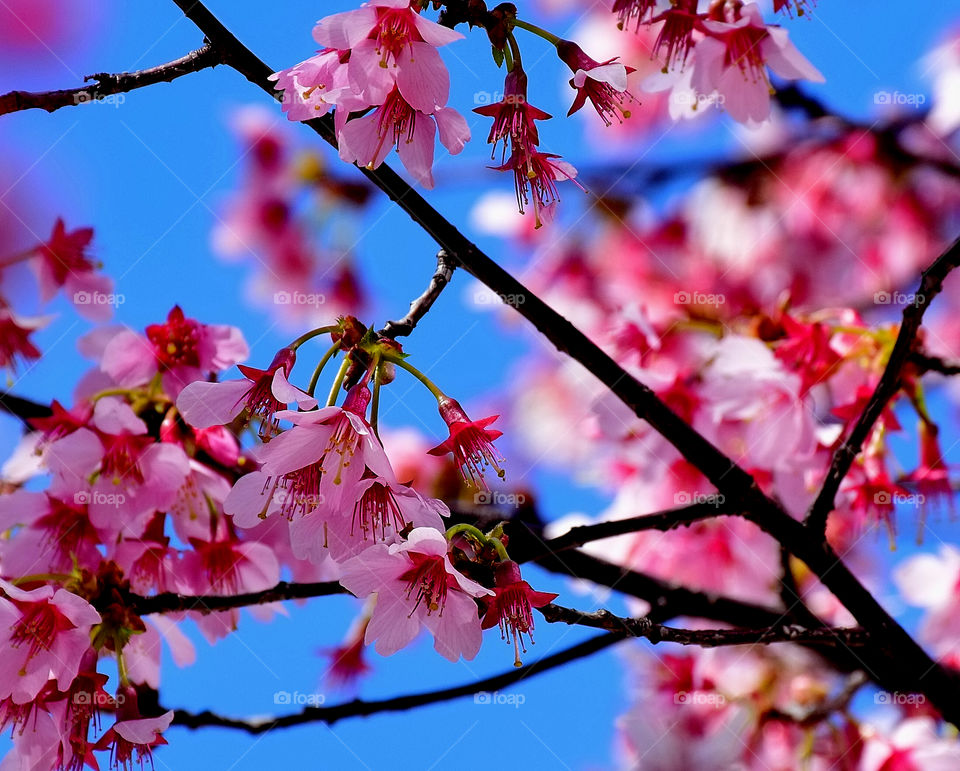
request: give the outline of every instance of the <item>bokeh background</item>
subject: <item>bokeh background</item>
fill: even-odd
[[[251,345],[253,362],[263,362],[299,332],[248,300],[249,262],[225,262],[215,255],[211,240],[231,193],[240,185],[245,163],[233,126],[239,110],[258,105],[295,144],[322,152],[332,165],[339,162],[308,129],[287,122],[276,104],[228,68],[219,67],[107,101],[47,114],[34,110],[0,118],[0,218],[4,247],[16,251],[46,237],[56,217],[95,228],[95,252],[124,299],[115,319],[135,329],[163,320],[174,303],[202,322],[237,324]],[[610,767],[615,758],[614,719],[627,707],[628,694],[619,651],[610,651],[516,685],[524,704],[477,704],[470,698],[408,712],[274,731],[257,738],[222,729],[168,731],[169,746],[154,754],[156,769],[371,768],[488,768],[492,765],[580,769]],[[89,73],[131,71],[174,59],[201,44],[201,35],[172,3],[161,0],[0,0],[0,92],[75,87]],[[184,627],[199,650],[196,665],[182,671],[164,656],[162,704],[238,716],[268,715],[291,709],[274,703],[277,691],[322,694],[328,705],[353,696],[324,689],[322,648],[337,644],[358,607],[356,601],[338,596],[285,607],[286,614],[265,625],[244,612],[239,631],[211,648],[188,622]],[[930,87],[919,61],[944,35],[957,15],[948,3],[926,3],[916,10],[901,3],[821,0],[811,18],[783,20],[797,45],[828,79],[809,91],[849,116],[869,121],[879,113],[873,97],[879,91],[924,92]],[[476,412],[501,404],[515,368],[544,346],[523,321],[475,302],[476,284],[460,273],[405,347],[414,362]],[[443,50],[453,84],[450,104],[469,117],[475,141],[457,158],[439,157],[431,202],[522,279],[538,269],[504,241],[475,226],[475,203],[493,188],[511,195],[512,180],[488,170],[487,120],[469,111],[502,84],[482,32]],[[436,246],[401,213],[379,198],[346,227],[373,301],[368,321],[401,316],[432,273]],[[542,128],[544,142],[586,172],[616,158],[629,164],[721,156],[742,151],[743,131],[724,118],[662,128],[651,134],[642,158],[603,141],[596,115],[583,113],[570,120],[554,119]],[[310,27],[322,15],[355,7],[351,2],[212,0],[208,5],[238,37],[273,67],[285,67],[314,53]],[[372,655],[375,673],[361,684],[359,696],[372,699],[458,684],[509,669],[512,652],[491,633],[476,661],[451,664],[435,655],[427,639],[388,660]],[[69,399],[69,391],[89,365],[76,350],[76,339],[92,327],[58,299],[51,323],[36,336],[45,356],[7,383],[10,391],[41,401]],[[513,449],[506,437],[510,484],[537,489],[539,510],[550,519],[576,511],[597,515],[610,495],[580,486]],[[536,104],[561,117],[568,108],[567,75],[541,41],[531,40],[524,56]],[[415,427],[430,437],[441,434],[431,398],[405,379],[385,391],[381,425]],[[568,38],[582,21],[585,6],[548,8],[524,2],[522,10]],[[529,659],[555,652],[593,633],[541,624]],[[0,417],[0,454],[7,456],[21,434],[17,421]],[[892,555],[882,533],[875,546],[883,561],[894,564],[914,551],[908,537]],[[570,593],[569,584],[529,569],[537,588]],[[562,204],[569,211],[591,206],[591,198],[569,186]],[[945,517],[936,526],[944,541],[957,541],[957,527]],[[685,190],[683,179],[658,194],[662,205]],[[591,608],[597,600],[583,595],[568,604]],[[909,625],[917,616],[889,603]],[[937,397],[935,412],[954,409]],[[605,602],[613,610],[623,610],[615,596]]]

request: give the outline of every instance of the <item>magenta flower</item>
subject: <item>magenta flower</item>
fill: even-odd
[[[279,512],[290,520],[310,513],[338,499],[341,485],[346,488],[356,484],[368,468],[378,475],[392,477],[392,471],[383,449],[362,414],[369,399],[369,390],[358,386],[351,391],[342,407],[330,407],[308,412],[282,411],[275,417],[293,422],[295,427],[282,433],[257,451],[262,468],[239,479],[224,502],[224,509],[239,527],[255,527],[262,519]]]
[[[447,554],[448,544],[442,532],[429,528],[417,528],[410,532],[408,541],[388,546],[377,543],[342,565],[341,584],[359,598],[377,594],[377,602],[365,635],[366,644],[375,643],[375,649],[382,655],[391,655],[411,642],[423,625],[433,634],[435,650],[449,660],[473,659],[480,649],[482,634],[474,597],[493,595],[491,591],[468,578],[454,568]]]
[[[322,116],[334,107],[340,94],[346,89],[350,89],[347,71],[347,63],[350,52],[333,49],[324,49],[314,56],[292,67],[273,74],[269,78],[277,82],[276,88],[284,92],[282,109],[291,121],[303,121]]]
[[[396,147],[400,159],[407,171],[421,184],[428,189],[434,186],[432,171],[435,138],[438,128],[441,142],[451,155],[458,154],[470,138],[470,131],[463,116],[454,109],[445,107],[432,109],[429,113],[414,108],[405,98],[397,86],[386,95],[384,102],[368,115],[348,121],[339,134],[339,150],[341,159],[371,169],[377,168],[384,160],[391,149]]]
[[[448,397],[443,397],[439,402],[440,415],[447,424],[450,434],[447,440],[428,451],[430,455],[442,456],[449,452],[453,454],[455,464],[466,481],[481,489],[488,489],[483,474],[484,469],[491,466],[496,470],[498,476],[503,477],[504,473],[499,464],[504,460],[492,443],[503,434],[497,430],[488,430],[488,426],[497,420],[499,416],[492,416],[476,421],[471,421],[457,401]]]
[[[225,325],[207,325],[185,316],[179,307],[175,306],[170,312],[165,323],[147,326],[145,338],[129,329],[114,335],[103,347],[100,368],[122,387],[133,387],[145,384],[158,372],[162,373],[165,392],[175,398],[188,383],[206,379],[208,373],[222,371],[230,368],[249,356],[249,349],[239,329]]]
[[[241,365],[237,366],[246,379],[217,382],[197,381],[186,386],[177,398],[177,407],[186,422],[193,427],[202,429],[227,424],[239,415],[245,412],[248,418],[259,417],[264,423],[261,434],[265,434],[269,428],[278,426],[278,421],[274,417],[275,413],[284,410],[289,403],[296,403],[299,409],[312,409],[318,405],[315,399],[289,383],[288,378],[296,359],[295,351],[284,347],[276,355],[268,368],[263,370]]]
[[[153,748],[167,743],[162,734],[170,725],[175,714],[170,710],[159,716],[146,718],[142,716],[139,710],[137,692],[134,687],[129,685],[121,688],[117,694],[117,720],[96,743],[95,749],[102,750],[111,749],[112,766],[121,768],[125,771],[131,771],[135,763],[142,768],[146,765],[153,767],[152,756]]]
[[[527,635],[532,643],[534,624],[532,609],[542,607],[553,601],[558,595],[554,593],[535,592],[526,581],[522,580],[519,564],[508,559],[496,565],[494,598],[487,601],[487,609],[482,622],[483,630],[499,625],[502,639],[513,644],[515,652],[515,666],[521,666],[520,651],[526,652],[522,635]]]
[[[6,596],[0,598],[0,627],[8,632],[4,645],[5,653],[0,659],[0,698],[12,697],[13,703],[22,704],[34,699],[52,676],[61,691],[66,691],[78,673],[81,661],[90,646],[90,629],[102,620],[98,612],[84,599],[63,589],[55,589],[48,585],[29,591],[21,590],[0,578],[0,588]]]
[[[561,41],[557,46],[558,55],[570,68],[575,73],[569,84],[578,91],[574,101],[568,112],[568,116],[580,110],[588,99],[607,126],[611,126],[614,119],[619,122],[630,117],[630,111],[623,105],[633,97],[627,92],[627,75],[635,70],[613,59],[602,62],[598,62],[587,56],[577,44],[569,41]]]
[[[522,215],[525,211],[525,207],[532,203],[535,220],[535,228],[541,227],[543,223],[552,221],[555,215],[556,205],[559,200],[559,193],[555,183],[566,180],[575,181],[578,172],[575,167],[554,154],[542,153],[535,150],[528,153],[519,152],[515,150],[507,162],[495,169],[502,171],[513,171],[515,176],[515,185],[519,209]]]
[[[96,272],[98,265],[89,259],[87,252],[93,236],[93,228],[80,228],[67,233],[63,220],[58,218],[50,238],[36,248],[36,257],[30,262],[37,276],[42,301],[49,302],[61,287],[82,317],[95,321],[105,321],[111,316],[111,306],[107,303],[90,301],[94,293],[106,295],[113,291],[113,283],[110,278]]]
[[[44,322],[41,318],[22,318],[17,316],[9,309],[0,307],[0,367],[14,372],[19,362],[38,360],[42,354],[29,338],[34,331],[43,326]]]

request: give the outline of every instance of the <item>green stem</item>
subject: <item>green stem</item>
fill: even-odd
[[[340,348],[342,342],[338,340],[332,345],[320,360],[310,379],[307,392],[310,396],[314,396],[316,387],[321,373],[328,362],[336,353]]]
[[[488,539],[488,544],[494,547],[501,562],[502,561],[507,561],[510,559],[505,547],[499,537],[492,537]]]
[[[504,60],[506,67],[508,73],[513,71],[514,67],[514,61],[511,49],[509,45],[502,49],[504,57]]]
[[[9,582],[16,586],[26,583],[40,581],[49,581],[62,582],[69,581],[73,576],[64,574],[46,573],[33,574],[13,579]]]
[[[331,326],[325,326],[314,329],[300,336],[288,346],[291,350],[295,351],[304,343],[311,339],[320,335],[335,331],[338,327],[335,325]]]
[[[564,41],[563,39],[536,25],[517,18],[512,19],[512,26],[521,28],[538,36],[555,46]]]
[[[483,532],[473,525],[466,523],[462,523],[449,527],[445,532],[445,536],[449,543],[456,535],[463,534],[473,537],[482,546],[488,546],[489,540]]]
[[[401,358],[397,357],[387,356],[387,360],[407,371],[420,381],[438,400],[445,398],[445,394],[423,373],[412,365],[411,365]]]
[[[507,32],[508,49],[512,52],[513,61],[509,71],[512,71],[516,67],[522,67],[522,60],[521,51],[515,37],[511,31]]]
[[[378,441],[380,440],[378,428],[378,416],[380,388],[380,363],[381,355],[379,352],[375,354],[372,367],[373,369],[373,387],[371,403],[371,427]]]
[[[326,407],[335,406],[337,399],[340,390],[350,364],[350,359],[348,354],[344,359],[339,370],[328,397]]]

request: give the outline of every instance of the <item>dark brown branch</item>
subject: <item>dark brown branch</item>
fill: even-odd
[[[594,612],[585,612],[553,604],[549,604],[538,609],[548,622],[583,626],[625,633],[633,637],[644,638],[653,643],[670,642],[686,646],[713,647],[765,644],[783,642],[832,647],[840,645],[849,648],[866,646],[870,640],[862,628],[807,628],[793,624],[781,624],[755,629],[715,629],[693,630],[665,626],[645,617],[637,618],[626,618],[617,616],[604,609]]]
[[[929,355],[918,351],[913,351],[910,356],[910,361],[921,373],[932,372],[947,376],[951,376],[960,375],[960,360],[948,360],[941,357]]]
[[[880,415],[901,386],[903,370],[910,358],[924,314],[935,296],[940,293],[944,281],[951,271],[960,265],[960,239],[958,239],[925,270],[913,299],[904,309],[900,330],[886,367],[877,386],[866,407],[847,438],[834,454],[826,479],[806,518],[806,523],[810,530],[822,538],[840,486]]]
[[[681,527],[688,527],[697,522],[723,516],[730,516],[727,512],[720,510],[718,503],[698,503],[689,506],[643,515],[616,520],[603,521],[595,524],[575,526],[565,533],[542,543],[544,553],[561,551],[580,546],[595,541],[627,534],[648,531],[666,532]]]
[[[8,393],[1,393],[0,398],[0,411],[4,412],[18,418],[29,427],[30,419],[49,417],[52,413],[50,406]]]
[[[208,613],[281,601],[302,599],[348,593],[339,583],[335,582],[297,583],[280,582],[269,590],[232,595],[182,595],[170,592],[148,596],[130,595],[130,608],[140,615],[186,611]]]
[[[379,334],[383,337],[395,338],[399,336],[408,336],[416,327],[418,323],[429,310],[451,280],[457,264],[446,251],[441,249],[437,255],[437,267],[426,290],[415,300],[411,302],[409,311],[405,317],[398,321],[388,321]]]
[[[116,74],[100,73],[85,77],[85,81],[97,81],[90,86],[44,92],[11,91],[0,96],[0,115],[28,109],[41,109],[52,112],[64,107],[102,100],[108,97],[162,82],[169,82],[184,75],[196,72],[223,63],[219,54],[209,43],[176,60],[154,67],[131,73]]]
[[[530,676],[537,675],[601,651],[623,640],[625,635],[617,633],[607,633],[593,638],[519,668],[515,668],[497,675],[470,683],[440,690],[371,701],[356,700],[332,706],[307,707],[300,713],[259,720],[245,720],[222,717],[209,711],[194,713],[184,710],[175,710],[173,724],[193,729],[208,726],[214,726],[238,729],[254,735],[265,733],[277,728],[316,722],[332,724],[345,718],[406,710],[416,707],[444,702],[482,692],[497,691],[515,684]]]

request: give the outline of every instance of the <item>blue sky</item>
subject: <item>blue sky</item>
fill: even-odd
[[[10,115],[0,120],[0,140],[15,194],[30,193],[35,203],[20,216],[43,237],[58,214],[70,225],[93,224],[98,255],[126,299],[118,318],[135,329],[163,319],[174,302],[202,321],[238,324],[252,345],[254,361],[264,361],[293,335],[277,328],[268,316],[241,303],[248,268],[222,263],[212,255],[209,235],[225,198],[239,181],[238,148],[227,126],[234,109],[254,103],[277,109],[269,99],[230,70],[222,67],[127,95],[123,103]],[[258,739],[219,729],[169,731],[170,746],[156,755],[157,769],[364,768],[488,768],[491,762],[546,768],[586,769],[611,765],[614,718],[628,703],[616,652],[608,652],[518,686],[524,705],[479,705],[468,699],[410,712],[274,732]],[[198,664],[182,672],[164,658],[163,703],[239,716],[280,712],[272,697],[276,691],[319,692],[324,663],[315,650],[337,643],[358,605],[345,597],[288,606],[289,616],[264,625],[244,615],[239,633],[211,648],[190,630],[198,645]],[[925,4],[922,14],[905,11],[902,5],[822,0],[811,20],[784,20],[798,46],[824,73],[828,83],[809,89],[849,115],[869,117],[877,90],[925,91],[918,61],[956,14],[943,3]],[[58,47],[23,67],[7,61],[0,74],[0,90],[71,87],[90,72],[134,70],[172,59],[199,45],[202,37],[169,1],[146,0],[138,3],[103,2],[103,19],[85,30],[83,45]],[[444,389],[465,401],[496,396],[523,351],[540,348],[524,325],[501,325],[493,314],[478,314],[463,301],[471,280],[461,274],[406,345],[417,365],[434,373]],[[385,201],[377,201],[358,231],[357,249],[374,291],[378,321],[401,314],[431,274],[436,246]],[[353,7],[346,2],[268,4],[223,0],[208,4],[237,35],[272,66],[286,66],[312,54],[311,25],[320,15]],[[377,672],[361,688],[362,697],[374,698],[456,684],[509,669],[512,654],[491,635],[476,662],[451,664],[435,655],[427,640],[388,660],[373,656]],[[489,183],[509,191],[513,181],[485,171],[487,120],[471,116],[476,140],[461,157],[441,160],[433,202],[495,256],[523,273],[523,258],[500,242],[469,231],[467,212]],[[47,355],[14,386],[14,391],[41,400],[64,399],[86,366],[73,344],[89,326],[59,304],[59,317],[37,337]],[[451,104],[469,116],[474,91],[501,88],[483,33],[477,32],[445,53],[454,86]],[[555,517],[573,510],[600,511],[604,496],[575,487],[559,475],[536,472],[543,512]],[[731,142],[721,120],[705,131],[676,130],[651,151],[652,160],[719,151]],[[539,105],[559,116],[568,106],[559,63],[549,55],[532,65],[525,56]],[[431,427],[439,433],[432,400],[404,387],[402,402],[387,396],[385,422]],[[590,163],[593,150],[581,141],[581,123],[556,120],[544,128],[545,141],[576,164]],[[582,630],[542,628],[530,657],[552,653],[592,634]],[[16,423],[2,419],[0,449],[9,451],[18,436]],[[564,583],[537,574],[538,588],[569,592]],[[301,142],[321,144],[308,130],[288,127]],[[590,599],[567,593],[566,603],[584,608]],[[563,204],[578,207],[577,191],[569,191]],[[550,24],[563,33],[570,19]],[[912,550],[907,537],[897,560]],[[956,541],[955,525],[942,532]],[[533,39],[528,49],[545,50]],[[329,692],[327,704],[342,698]]]

